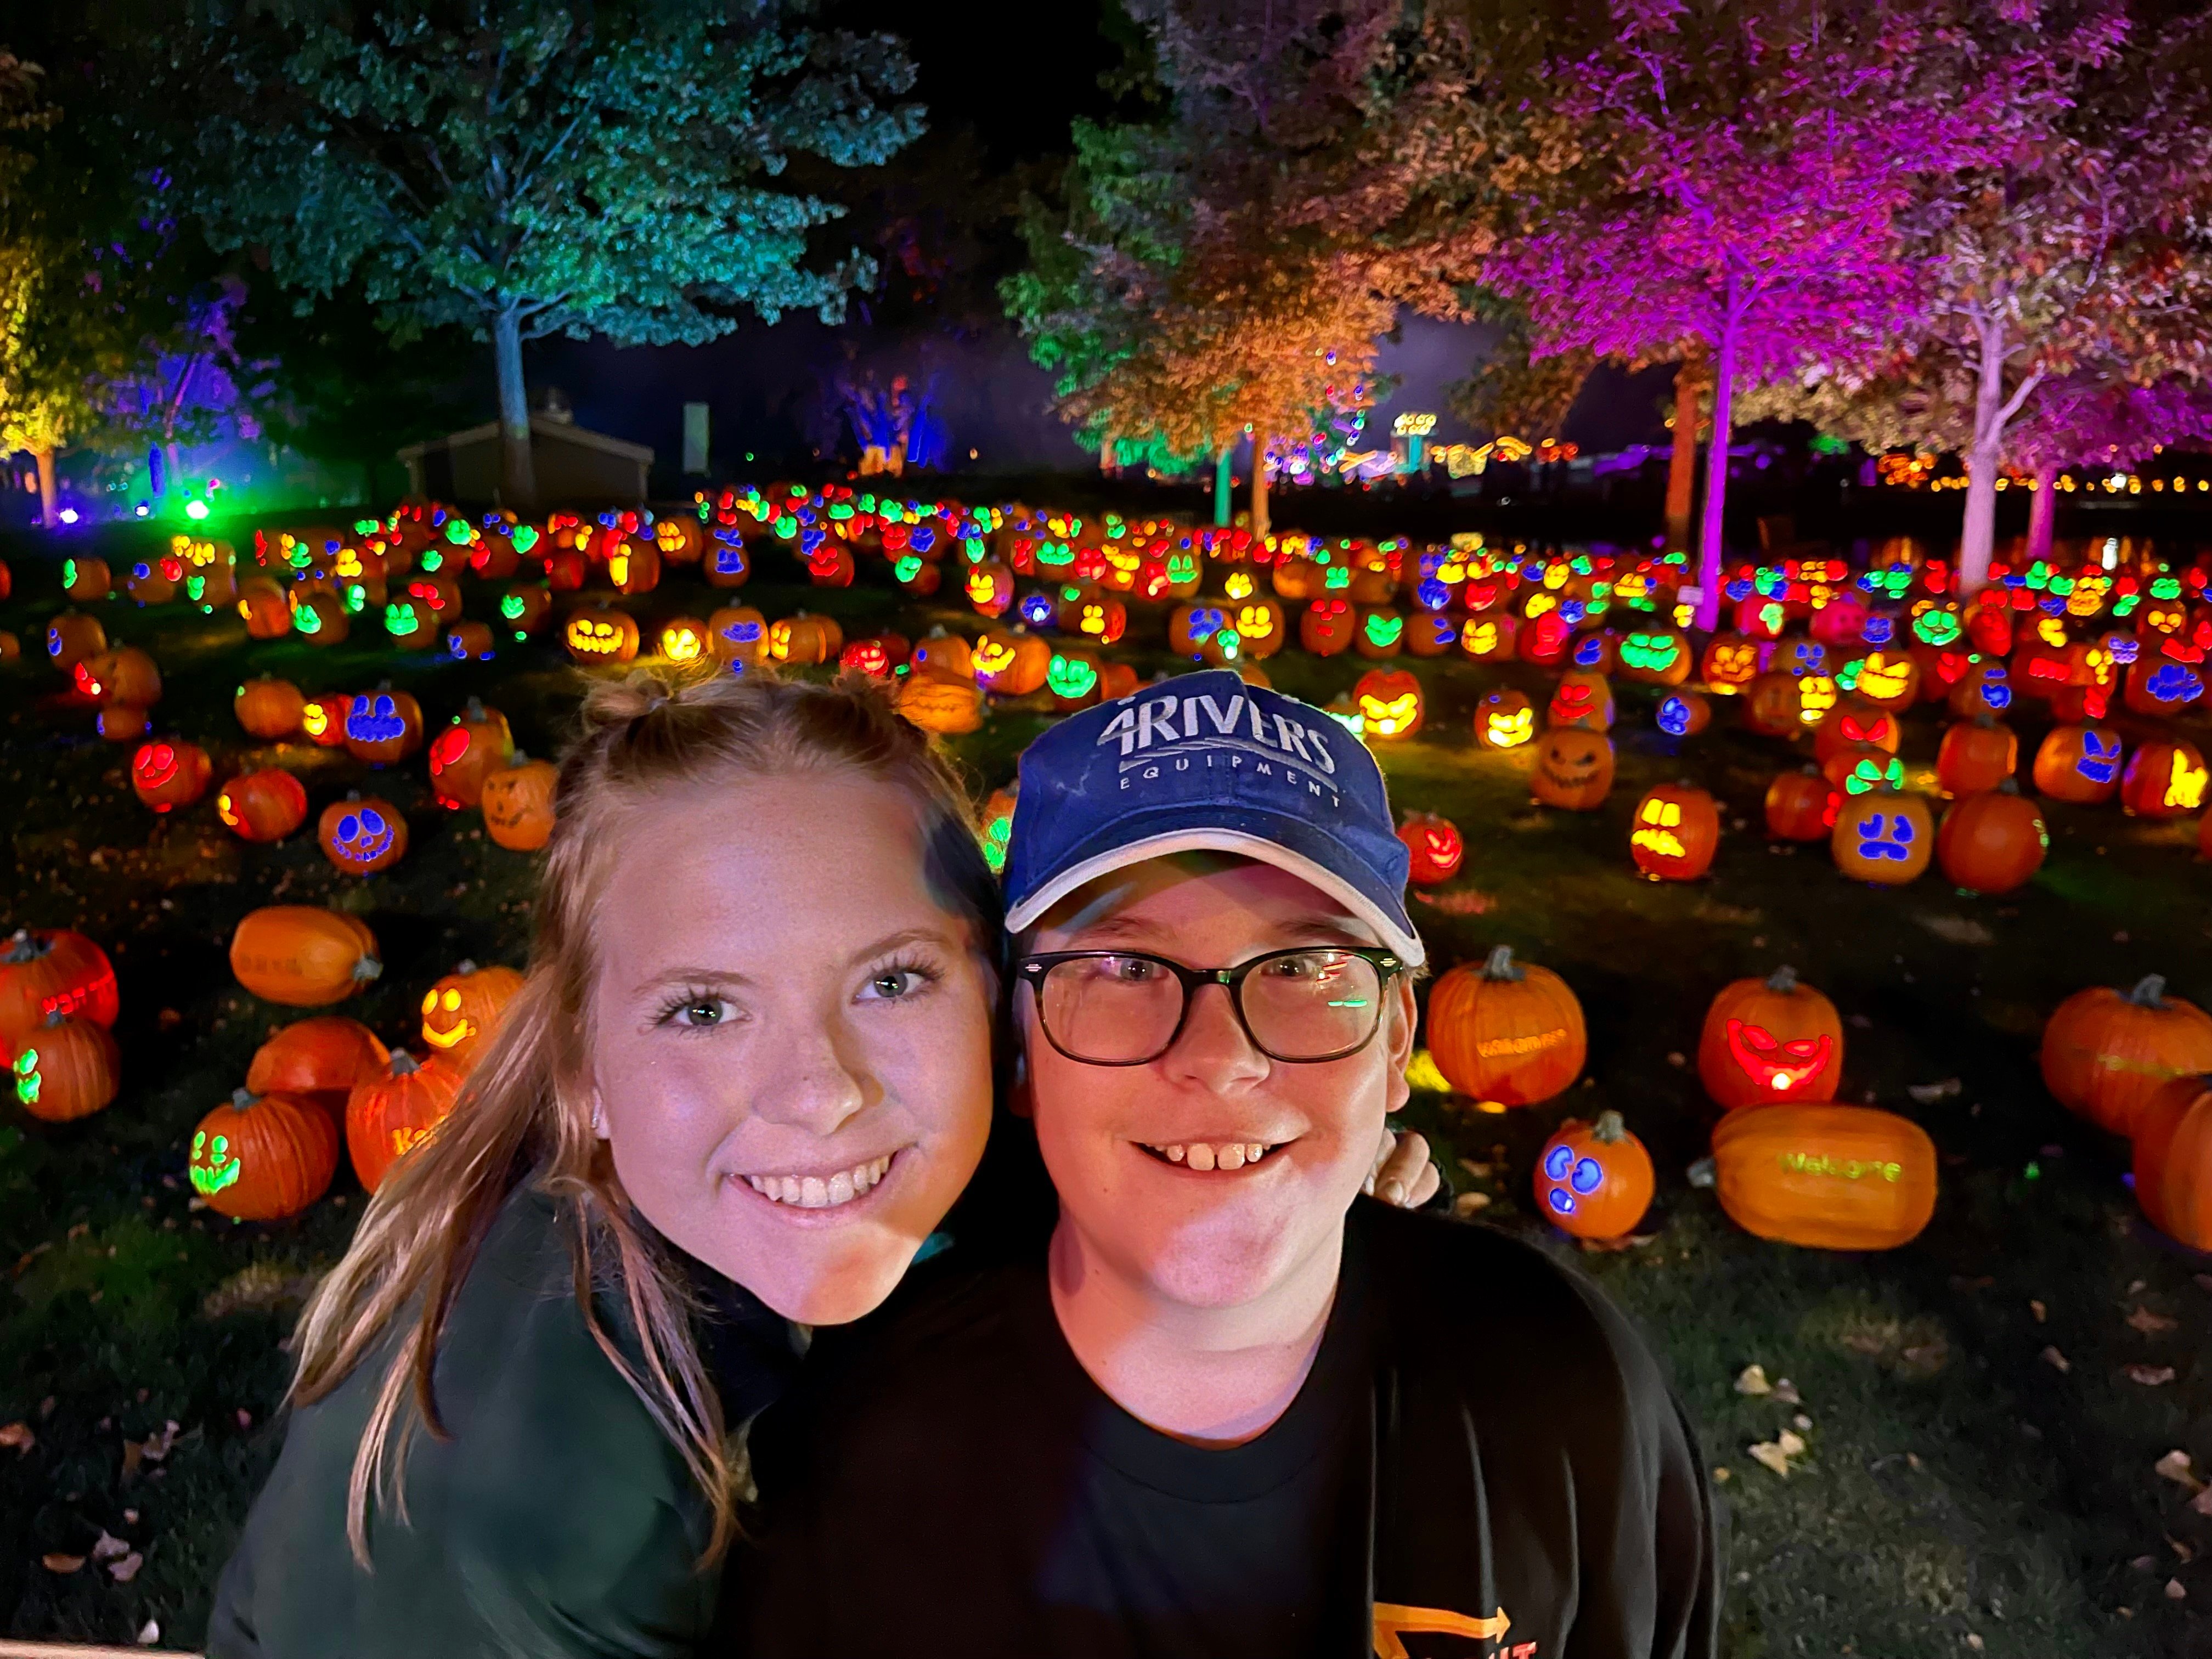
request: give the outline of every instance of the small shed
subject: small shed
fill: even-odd
[[[639,502],[645,499],[654,450],[576,426],[550,414],[532,413],[530,422],[536,483],[541,504]],[[410,494],[417,498],[489,504],[498,501],[501,472],[501,428],[495,422],[400,448],[397,456],[408,470]]]

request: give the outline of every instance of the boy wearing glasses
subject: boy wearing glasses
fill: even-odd
[[[1218,671],[1180,678],[1064,721],[1026,753],[1008,868],[1009,926],[1019,934],[1013,1001],[1038,1146],[1060,1199],[1059,1222],[1041,1259],[948,1273],[885,1320],[841,1343],[763,1476],[778,1510],[748,1587],[750,1651],[765,1659],[921,1655],[1280,1659],[1304,1655],[1607,1659],[1713,1653],[1718,1567],[1705,1477],[1691,1434],[1643,1343],[1593,1287],[1505,1235],[1358,1201],[1386,1115],[1404,1103],[1422,948],[1401,903],[1407,862],[1373,758],[1322,712]]]

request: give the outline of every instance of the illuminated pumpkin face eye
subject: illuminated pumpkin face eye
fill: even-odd
[[[1224,591],[1229,599],[1240,601],[1249,598],[1254,590],[1253,580],[1249,574],[1240,571],[1231,574],[1224,583]]]
[[[141,781],[149,787],[159,787],[173,778],[177,772],[177,755],[173,747],[167,744],[148,744],[140,750],[134,763],[135,770]]]

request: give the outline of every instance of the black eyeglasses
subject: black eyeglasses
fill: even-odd
[[[1366,1047],[1381,1025],[1383,988],[1406,965],[1394,952],[1377,947],[1302,947],[1267,953],[1235,967],[1200,969],[1148,954],[1096,951],[1039,954],[1019,960],[1015,971],[1032,989],[1044,1035],[1058,1053],[1084,1064],[1121,1066],[1146,1064],[1165,1054],[1180,1037],[1195,992],[1207,984],[1224,987],[1243,1031],[1257,1050],[1279,1062],[1314,1063],[1344,1058]]]

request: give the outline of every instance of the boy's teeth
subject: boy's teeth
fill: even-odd
[[[889,1155],[827,1177],[808,1176],[748,1176],[744,1178],[753,1189],[772,1201],[805,1208],[836,1207],[866,1194],[883,1179],[892,1159]]]
[[[1197,1143],[1150,1146],[1151,1150],[1170,1163],[1203,1172],[1216,1170],[1232,1171],[1259,1162],[1272,1149],[1263,1143],[1231,1143],[1214,1144]]]
[[[1187,1150],[1187,1165],[1194,1170],[1210,1171],[1215,1169],[1217,1162],[1215,1149],[1210,1145],[1200,1143],[1189,1146]]]

